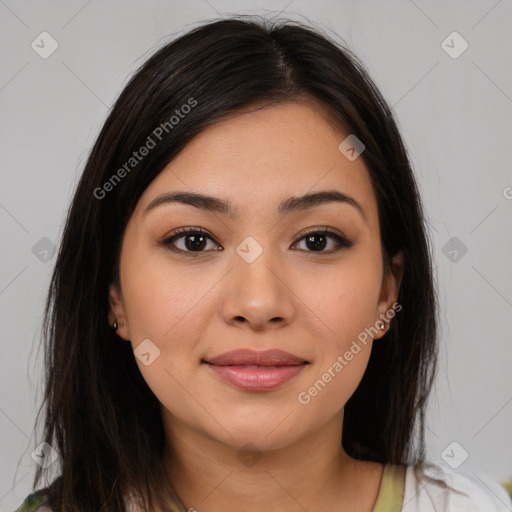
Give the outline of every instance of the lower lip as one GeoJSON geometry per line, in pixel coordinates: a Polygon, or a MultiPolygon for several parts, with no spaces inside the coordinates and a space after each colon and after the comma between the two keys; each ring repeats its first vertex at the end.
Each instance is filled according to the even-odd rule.
{"type": "Polygon", "coordinates": [[[275,389],[299,374],[303,369],[306,364],[283,366],[272,368],[265,367],[253,368],[249,368],[241,366],[220,366],[208,364],[208,367],[226,382],[244,390],[255,391],[263,391],[275,389]]]}

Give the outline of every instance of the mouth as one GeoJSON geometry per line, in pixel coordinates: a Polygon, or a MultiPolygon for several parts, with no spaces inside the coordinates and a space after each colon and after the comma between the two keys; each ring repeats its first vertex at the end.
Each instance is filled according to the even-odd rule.
{"type": "Polygon", "coordinates": [[[250,391],[266,391],[276,389],[300,373],[310,362],[293,354],[278,350],[271,350],[260,352],[247,349],[235,350],[237,351],[228,352],[212,358],[204,359],[200,361],[225,382],[239,389],[250,391]]]}

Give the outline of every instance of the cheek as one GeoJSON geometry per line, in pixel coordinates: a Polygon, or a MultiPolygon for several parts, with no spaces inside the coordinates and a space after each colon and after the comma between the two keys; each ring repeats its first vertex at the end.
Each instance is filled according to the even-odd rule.
{"type": "Polygon", "coordinates": [[[134,349],[144,340],[149,339],[157,348],[158,356],[147,366],[137,357],[136,362],[143,378],[153,393],[164,407],[178,417],[184,416],[193,423],[201,423],[204,419],[197,408],[193,398],[197,394],[190,382],[190,375],[200,364],[199,355],[195,357],[197,345],[211,316],[212,302],[208,293],[214,284],[191,267],[172,266],[160,258],[142,257],[134,258],[126,263],[123,285],[132,344],[134,349]]]}
{"type": "MultiPolygon", "coordinates": [[[[327,417],[345,404],[357,387],[365,371],[370,357],[372,340],[370,328],[375,325],[375,316],[380,290],[381,278],[378,261],[374,261],[370,264],[361,256],[340,267],[337,272],[318,273],[315,280],[317,286],[307,295],[304,287],[303,296],[307,296],[311,311],[309,315],[310,323],[317,325],[315,341],[315,361],[314,370],[298,398],[301,404],[310,403],[314,414],[327,417]]],[[[311,332],[315,329],[310,324],[311,332]]]]}
{"type": "Polygon", "coordinates": [[[187,344],[187,339],[179,334],[187,331],[189,340],[196,338],[195,334],[203,328],[201,324],[208,315],[204,314],[204,309],[208,307],[208,293],[212,286],[211,282],[191,266],[172,266],[161,256],[157,258],[146,257],[136,258],[127,263],[124,282],[125,297],[128,317],[132,339],[135,345],[143,339],[147,338],[154,339],[156,344],[163,350],[167,349],[171,339],[177,348],[187,344]],[[176,343],[177,338],[182,338],[176,343]]]}
{"type": "Polygon", "coordinates": [[[368,299],[362,294],[337,291],[332,292],[330,299],[326,296],[322,299],[324,318],[330,329],[323,329],[323,335],[316,338],[315,359],[309,377],[297,395],[297,402],[306,407],[305,413],[317,421],[326,421],[343,407],[356,390],[366,370],[371,353],[372,343],[372,333],[367,329],[374,325],[375,301],[373,306],[368,304],[368,299]]]}
{"type": "Polygon", "coordinates": [[[363,255],[358,255],[336,269],[332,268],[327,271],[320,269],[315,275],[304,278],[298,281],[301,285],[297,295],[302,298],[310,309],[311,323],[315,319],[321,329],[322,333],[328,335],[319,337],[318,342],[325,341],[321,351],[326,354],[342,351],[347,344],[366,328],[374,324],[376,310],[380,293],[381,278],[379,261],[366,262],[363,255]]]}

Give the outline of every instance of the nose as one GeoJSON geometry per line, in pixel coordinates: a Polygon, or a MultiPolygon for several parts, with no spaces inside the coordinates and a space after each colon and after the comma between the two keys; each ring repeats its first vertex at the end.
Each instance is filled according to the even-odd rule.
{"type": "Polygon", "coordinates": [[[276,258],[270,258],[270,251],[264,250],[258,258],[250,263],[246,261],[235,252],[233,256],[233,267],[224,280],[221,301],[221,314],[226,323],[239,327],[246,326],[255,331],[281,328],[288,324],[292,321],[295,311],[293,291],[290,287],[290,273],[286,271],[283,264],[278,263],[276,258]]]}

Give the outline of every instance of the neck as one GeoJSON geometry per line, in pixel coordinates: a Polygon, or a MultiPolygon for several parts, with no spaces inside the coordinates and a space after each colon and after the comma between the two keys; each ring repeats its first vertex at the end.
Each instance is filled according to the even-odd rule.
{"type": "Polygon", "coordinates": [[[279,449],[259,449],[255,443],[247,450],[224,444],[197,431],[193,431],[173,418],[167,417],[165,422],[168,435],[166,463],[172,488],[188,510],[216,512],[231,510],[236,503],[236,510],[251,512],[266,510],[274,512],[284,512],[326,509],[333,510],[333,504],[341,510],[371,511],[377,497],[380,480],[377,465],[354,460],[346,454],[341,445],[343,413],[324,425],[321,430],[279,449]],[[368,493],[368,473],[370,469],[374,483],[372,492],[368,493]],[[363,495],[367,505],[361,502],[363,495]]]}

